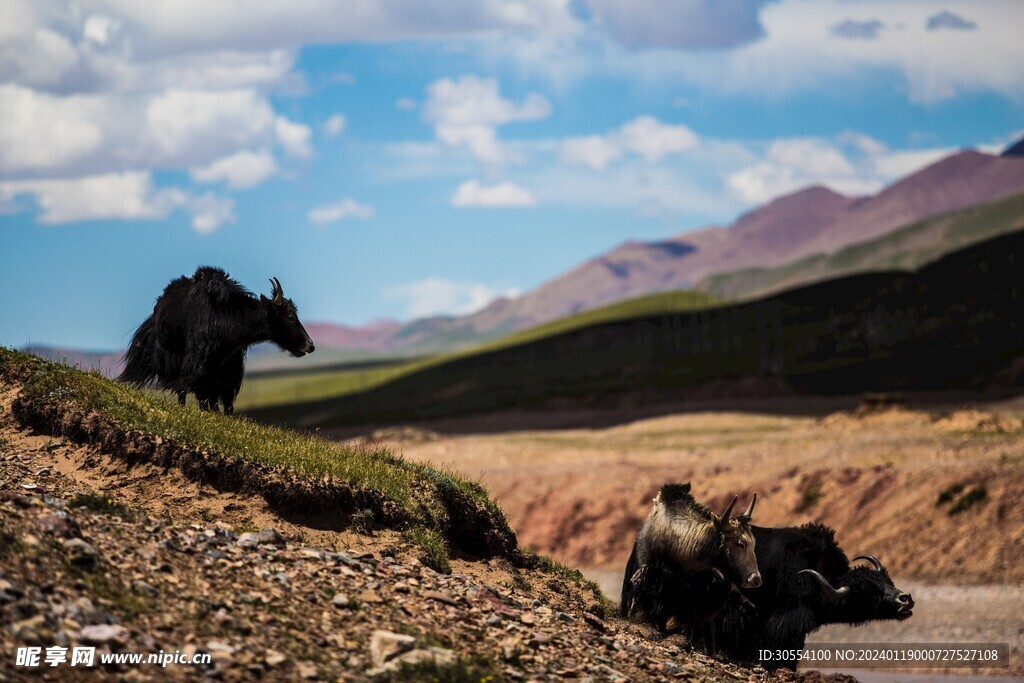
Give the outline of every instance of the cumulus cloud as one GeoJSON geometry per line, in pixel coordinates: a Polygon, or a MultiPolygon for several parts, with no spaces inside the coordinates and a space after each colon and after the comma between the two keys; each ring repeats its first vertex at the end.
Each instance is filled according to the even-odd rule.
{"type": "Polygon", "coordinates": [[[167,218],[175,210],[182,209],[191,214],[193,227],[200,233],[210,233],[225,223],[235,221],[233,200],[210,193],[194,196],[178,188],[156,188],[148,171],[132,171],[74,178],[0,182],[0,206],[10,207],[18,197],[30,196],[39,210],[38,221],[43,224],[55,225],[98,220],[150,220],[167,218]]]}
{"type": "Polygon", "coordinates": [[[403,110],[415,110],[418,105],[416,101],[410,98],[403,97],[397,100],[395,104],[396,109],[403,110]]]}
{"type": "Polygon", "coordinates": [[[295,123],[284,117],[278,116],[275,121],[275,132],[278,140],[288,155],[300,158],[312,157],[313,151],[311,143],[312,132],[308,126],[295,123]]]}
{"type": "Polygon", "coordinates": [[[764,0],[637,0],[627,3],[616,0],[586,0],[586,5],[592,14],[616,40],[631,48],[669,47],[674,48],[730,48],[756,40],[765,34],[759,16],[764,0]]]}
{"type": "Polygon", "coordinates": [[[333,114],[324,122],[324,129],[330,137],[337,137],[345,128],[347,124],[346,116],[339,114],[333,114]]]}
{"type": "Polygon", "coordinates": [[[368,219],[375,215],[375,209],[371,206],[360,203],[351,198],[345,198],[336,202],[315,207],[308,212],[308,221],[316,226],[324,225],[349,218],[368,219]]]}
{"type": "Polygon", "coordinates": [[[519,295],[520,291],[515,288],[507,288],[503,290],[481,283],[455,281],[437,277],[431,277],[420,280],[383,289],[382,294],[385,299],[404,302],[406,306],[406,317],[411,318],[419,318],[442,315],[456,316],[470,314],[482,309],[497,297],[502,296],[511,298],[519,295]]]}
{"type": "Polygon", "coordinates": [[[244,189],[258,185],[271,176],[277,171],[277,166],[273,157],[266,149],[255,152],[245,150],[217,160],[207,166],[193,169],[190,174],[195,181],[208,183],[224,181],[230,189],[244,189]]]}
{"type": "Polygon", "coordinates": [[[497,80],[465,75],[456,80],[442,79],[427,87],[427,99],[423,107],[423,118],[433,126],[438,140],[449,147],[466,147],[479,161],[494,164],[509,160],[508,153],[497,140],[496,127],[513,122],[543,119],[550,115],[551,107],[547,100],[539,93],[529,93],[520,104],[501,97],[497,80]]]}
{"type": "Polygon", "coordinates": [[[595,170],[603,170],[611,163],[628,154],[634,154],[649,162],[657,162],[669,155],[676,154],[692,149],[699,143],[699,138],[691,129],[681,124],[666,124],[651,116],[640,116],[605,135],[595,135],[567,139],[560,144],[559,157],[565,163],[585,166],[595,170]]]}
{"type": "Polygon", "coordinates": [[[977,28],[977,24],[958,15],[948,11],[944,11],[929,18],[926,23],[926,27],[929,31],[933,31],[942,29],[961,30],[973,30],[977,28]]]}
{"type": "Polygon", "coordinates": [[[527,207],[536,205],[535,197],[526,189],[511,182],[504,182],[489,186],[481,185],[477,180],[468,180],[459,185],[452,197],[451,204],[455,207],[527,207]]]}
{"type": "Polygon", "coordinates": [[[209,234],[216,230],[225,223],[232,223],[236,221],[234,213],[234,199],[218,196],[211,193],[207,193],[201,196],[190,199],[188,203],[188,209],[192,214],[192,227],[201,234],[209,234]]]}
{"type": "Polygon", "coordinates": [[[847,19],[837,24],[833,25],[830,29],[831,34],[841,38],[871,40],[877,37],[878,33],[883,27],[883,23],[876,19],[861,21],[847,19]]]}
{"type": "Polygon", "coordinates": [[[891,150],[883,143],[859,132],[847,131],[832,140],[820,138],[791,138],[775,140],[768,144],[759,160],[727,176],[727,186],[734,195],[748,204],[759,204],[811,185],[824,185],[838,192],[850,195],[862,195],[877,192],[886,184],[923,168],[949,154],[953,150],[942,148],[915,150],[891,150]]]}

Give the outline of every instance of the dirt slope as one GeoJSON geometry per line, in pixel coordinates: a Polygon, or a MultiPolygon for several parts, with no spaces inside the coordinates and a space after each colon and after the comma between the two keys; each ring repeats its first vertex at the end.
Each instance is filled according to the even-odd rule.
{"type": "Polygon", "coordinates": [[[65,437],[27,432],[10,413],[18,386],[0,386],[0,634],[0,680],[274,680],[554,680],[589,677],[593,680],[769,680],[766,676],[689,653],[679,639],[651,639],[647,630],[613,619],[590,587],[562,569],[518,569],[502,558],[482,561],[453,560],[453,574],[442,574],[424,565],[422,550],[395,533],[328,529],[319,517],[282,519],[260,497],[223,490],[167,467],[116,457],[96,447],[77,445],[65,437]],[[98,653],[175,653],[213,656],[210,664],[120,665],[26,669],[13,664],[16,647],[97,646],[98,653]]]}

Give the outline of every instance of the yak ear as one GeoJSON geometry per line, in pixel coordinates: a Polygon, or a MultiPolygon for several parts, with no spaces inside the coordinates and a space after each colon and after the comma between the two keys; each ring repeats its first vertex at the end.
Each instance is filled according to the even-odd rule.
{"type": "Polygon", "coordinates": [[[267,303],[271,301],[261,293],[260,296],[260,301],[263,303],[267,303]]]}

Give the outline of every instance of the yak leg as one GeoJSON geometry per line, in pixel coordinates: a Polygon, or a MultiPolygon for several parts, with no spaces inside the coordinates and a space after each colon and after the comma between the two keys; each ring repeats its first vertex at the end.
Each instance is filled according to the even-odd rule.
{"type": "Polygon", "coordinates": [[[224,406],[225,415],[233,415],[234,401],[238,394],[244,373],[244,366],[245,356],[244,351],[237,351],[227,358],[222,365],[221,374],[218,380],[218,395],[224,406]]]}
{"type": "Polygon", "coordinates": [[[176,392],[178,400],[179,406],[184,406],[186,403],[187,391],[183,390],[180,390],[176,392]]]}

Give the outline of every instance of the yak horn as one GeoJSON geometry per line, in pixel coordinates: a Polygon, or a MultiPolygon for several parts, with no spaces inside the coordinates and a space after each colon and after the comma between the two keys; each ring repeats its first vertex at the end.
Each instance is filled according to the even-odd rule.
{"type": "Polygon", "coordinates": [[[839,589],[834,588],[830,582],[825,577],[815,570],[811,569],[806,569],[798,572],[798,574],[805,574],[813,576],[817,579],[827,594],[834,598],[840,598],[849,593],[849,587],[843,587],[839,589]]]}
{"type": "Polygon", "coordinates": [[[734,496],[734,497],[725,510],[721,516],[721,520],[723,524],[728,522],[730,518],[733,509],[738,499],[738,496],[734,496]]]}
{"type": "Polygon", "coordinates": [[[282,300],[283,296],[283,290],[279,282],[276,277],[271,277],[270,281],[272,285],[272,297],[274,301],[278,303],[282,300]]]}
{"type": "Polygon", "coordinates": [[[752,515],[756,502],[758,494],[754,493],[746,511],[739,516],[739,518],[748,523],[751,519],[752,515]]]}
{"type": "Polygon", "coordinates": [[[884,568],[880,561],[873,556],[869,555],[862,555],[856,557],[851,560],[851,563],[861,559],[867,560],[873,565],[875,570],[880,572],[884,571],[884,568]]]}

